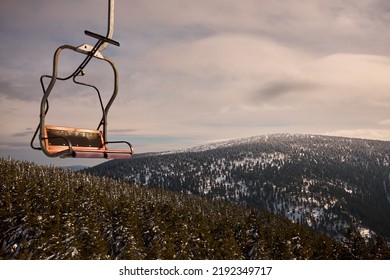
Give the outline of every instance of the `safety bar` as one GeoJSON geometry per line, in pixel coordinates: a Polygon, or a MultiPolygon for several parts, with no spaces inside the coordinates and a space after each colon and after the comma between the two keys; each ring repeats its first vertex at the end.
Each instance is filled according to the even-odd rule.
{"type": "Polygon", "coordinates": [[[110,38],[102,36],[102,35],[86,30],[83,32],[87,35],[97,39],[101,41],[108,42],[106,43],[112,44],[119,47],[120,45],[120,43],[110,38]]]}
{"type": "Polygon", "coordinates": [[[133,148],[131,144],[129,142],[125,141],[106,141],[105,144],[127,144],[129,147],[131,153],[133,153],[133,148]]]}

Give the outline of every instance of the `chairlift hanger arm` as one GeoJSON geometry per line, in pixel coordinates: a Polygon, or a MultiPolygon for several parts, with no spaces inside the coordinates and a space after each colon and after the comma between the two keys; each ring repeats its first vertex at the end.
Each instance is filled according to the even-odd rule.
{"type": "MultiPolygon", "coordinates": [[[[107,32],[105,37],[112,40],[114,28],[114,15],[115,9],[114,11],[115,1],[113,0],[108,0],[108,13],[107,28],[107,32]]],[[[106,42],[100,46],[98,50],[98,51],[102,51],[109,46],[108,45],[109,42],[106,42]]]]}

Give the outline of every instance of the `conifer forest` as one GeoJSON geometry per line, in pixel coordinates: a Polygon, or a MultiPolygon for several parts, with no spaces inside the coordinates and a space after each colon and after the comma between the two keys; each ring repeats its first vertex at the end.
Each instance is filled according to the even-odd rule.
{"type": "Polygon", "coordinates": [[[110,179],[102,178],[53,167],[44,167],[25,162],[1,160],[0,219],[0,258],[5,259],[389,259],[390,255],[389,249],[383,239],[378,238],[367,243],[352,226],[344,242],[338,242],[305,226],[293,223],[283,216],[264,211],[244,207],[238,204],[156,189],[149,189],[110,179]]]}

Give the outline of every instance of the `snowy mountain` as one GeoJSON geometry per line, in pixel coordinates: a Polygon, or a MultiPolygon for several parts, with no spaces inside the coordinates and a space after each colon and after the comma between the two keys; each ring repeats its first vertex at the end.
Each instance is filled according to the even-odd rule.
{"type": "Polygon", "coordinates": [[[140,155],[129,161],[111,161],[86,170],[90,173],[120,179],[150,187],[159,188],[190,194],[210,197],[215,200],[234,201],[253,208],[266,209],[285,216],[296,223],[309,226],[340,240],[346,235],[349,227],[353,224],[360,232],[362,236],[368,239],[377,233],[390,238],[390,142],[314,135],[300,135],[278,134],[218,142],[184,150],[161,153],[140,155]]]}
{"type": "Polygon", "coordinates": [[[88,167],[84,165],[72,165],[70,166],[62,166],[62,168],[71,170],[76,171],[82,170],[88,167]]]}

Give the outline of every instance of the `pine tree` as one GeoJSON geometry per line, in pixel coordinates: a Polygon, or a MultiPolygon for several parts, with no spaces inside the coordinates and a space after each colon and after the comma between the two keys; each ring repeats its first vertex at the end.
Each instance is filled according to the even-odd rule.
{"type": "Polygon", "coordinates": [[[356,226],[352,223],[351,223],[349,228],[348,229],[345,237],[342,243],[343,243],[344,250],[348,253],[344,255],[346,258],[357,259],[367,259],[368,257],[368,253],[366,244],[364,239],[357,230],[356,226]]]}

